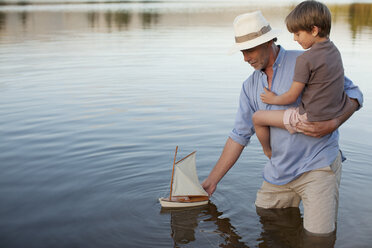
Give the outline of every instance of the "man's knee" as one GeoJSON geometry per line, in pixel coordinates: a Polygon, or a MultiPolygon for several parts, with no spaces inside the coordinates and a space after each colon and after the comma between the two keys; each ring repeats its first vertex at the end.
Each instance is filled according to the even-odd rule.
{"type": "Polygon", "coordinates": [[[338,185],[334,174],[329,166],[314,171],[310,173],[314,178],[313,183],[308,185],[304,192],[302,194],[302,199],[304,207],[304,229],[311,234],[319,236],[328,236],[334,232],[337,217],[338,199],[338,185]]]}
{"type": "Polygon", "coordinates": [[[264,181],[260,189],[258,190],[255,203],[256,207],[266,209],[285,208],[294,207],[298,207],[301,199],[300,199],[299,195],[292,190],[287,188],[283,186],[274,185],[264,181]]]}

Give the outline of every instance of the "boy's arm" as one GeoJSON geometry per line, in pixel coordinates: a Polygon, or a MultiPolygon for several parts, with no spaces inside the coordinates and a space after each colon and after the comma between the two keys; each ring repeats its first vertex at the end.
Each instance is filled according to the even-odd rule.
{"type": "Polygon", "coordinates": [[[262,101],[263,102],[267,104],[284,105],[290,104],[295,102],[302,92],[306,84],[294,81],[288,91],[281,95],[277,95],[268,89],[264,88],[265,93],[261,94],[260,97],[262,101]]]}

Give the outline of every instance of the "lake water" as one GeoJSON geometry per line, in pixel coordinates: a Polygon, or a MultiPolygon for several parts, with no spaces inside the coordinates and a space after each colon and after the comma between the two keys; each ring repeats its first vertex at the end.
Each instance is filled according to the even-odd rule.
{"type": "Polygon", "coordinates": [[[173,159],[175,147],[179,146],[178,159],[197,149],[197,164],[200,181],[204,180],[217,160],[233,124],[242,82],[253,72],[239,53],[228,57],[227,52],[233,41],[232,21],[236,15],[260,9],[274,27],[284,29],[277,43],[288,49],[301,49],[286,30],[283,20],[297,1],[263,3],[258,1],[141,1],[81,3],[77,2],[28,4],[30,2],[3,1],[0,10],[0,247],[153,247],[371,247],[372,241],[372,162],[368,157],[372,150],[372,132],[370,128],[372,109],[369,103],[372,95],[371,77],[372,39],[372,4],[328,4],[334,17],[331,38],[341,51],[346,73],[364,93],[365,105],[341,129],[340,145],[348,160],[344,164],[341,185],[337,234],[327,239],[310,239],[302,234],[302,208],[258,213],[254,205],[256,193],[262,182],[261,173],[266,160],[256,137],[245,150],[237,163],[224,178],[207,206],[179,211],[162,210],[157,198],[168,194],[173,159]]]}

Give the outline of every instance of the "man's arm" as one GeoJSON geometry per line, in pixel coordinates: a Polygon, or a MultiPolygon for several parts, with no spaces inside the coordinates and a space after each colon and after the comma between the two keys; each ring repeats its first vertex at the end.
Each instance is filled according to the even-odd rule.
{"type": "Polygon", "coordinates": [[[319,138],[331,133],[337,129],[340,126],[359,108],[359,104],[357,100],[355,99],[350,99],[353,104],[352,105],[344,114],[334,119],[325,121],[315,122],[309,122],[305,123],[301,122],[297,125],[297,128],[306,135],[319,138]]]}
{"type": "Polygon", "coordinates": [[[202,184],[202,186],[206,191],[210,195],[212,195],[216,189],[218,183],[223,177],[233,166],[240,156],[244,148],[245,147],[236,142],[229,137],[227,140],[222,153],[218,161],[212,170],[209,175],[202,184]]]}
{"type": "Polygon", "coordinates": [[[321,137],[331,133],[344,123],[355,111],[362,107],[363,103],[363,95],[357,86],[353,84],[351,80],[345,76],[344,87],[345,92],[352,102],[352,107],[346,111],[343,115],[335,119],[326,121],[318,122],[310,122],[307,124],[300,124],[296,127],[306,135],[314,137],[321,137]]]}

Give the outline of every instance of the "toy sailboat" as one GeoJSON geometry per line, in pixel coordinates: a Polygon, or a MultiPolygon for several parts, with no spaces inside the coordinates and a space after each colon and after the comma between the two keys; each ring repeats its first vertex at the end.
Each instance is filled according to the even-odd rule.
{"type": "Polygon", "coordinates": [[[176,163],[176,158],[178,146],[176,148],[173,165],[171,183],[170,190],[170,194],[168,198],[159,198],[160,203],[162,207],[167,208],[172,208],[187,207],[198,206],[203,205],[208,203],[209,199],[208,193],[203,189],[199,182],[196,169],[196,151],[193,152],[177,162],[176,163]]]}

